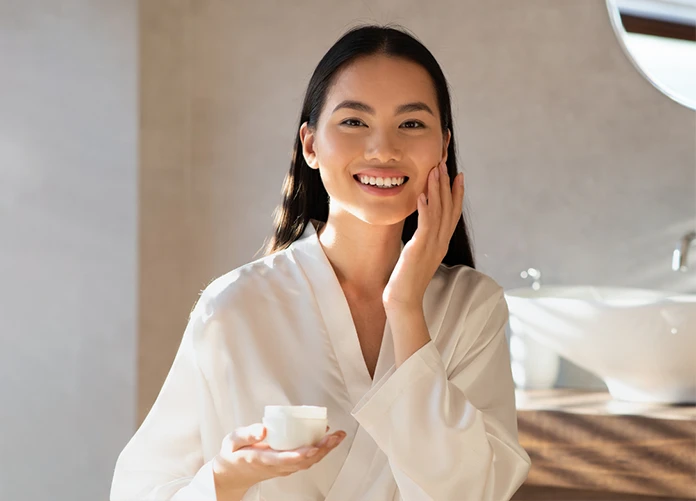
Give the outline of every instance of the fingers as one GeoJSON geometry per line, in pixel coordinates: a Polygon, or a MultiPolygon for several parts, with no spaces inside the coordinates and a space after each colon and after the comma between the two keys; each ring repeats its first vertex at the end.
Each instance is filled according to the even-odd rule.
{"type": "MultiPolygon", "coordinates": [[[[261,441],[253,442],[255,436],[260,436],[265,438],[265,428],[261,424],[257,429],[257,425],[252,425],[248,427],[238,428],[224,439],[228,442],[226,449],[234,452],[239,451],[241,456],[251,458],[253,454],[268,451],[276,457],[278,457],[282,460],[288,460],[291,462],[296,459],[303,459],[311,449],[320,448],[329,448],[340,443],[345,437],[347,433],[340,431],[330,434],[326,434],[315,446],[308,446],[293,450],[287,451],[279,451],[272,449],[270,445],[261,441]],[[328,444],[333,437],[337,438],[336,444],[328,444]],[[261,430],[261,435],[254,435],[261,430]]],[[[327,432],[331,427],[327,426],[327,432]]],[[[276,464],[272,460],[271,464],[276,464]]]]}
{"type": "Polygon", "coordinates": [[[419,197],[417,205],[418,211],[418,229],[427,235],[431,234],[431,229],[436,228],[438,221],[435,211],[435,207],[440,205],[438,192],[439,174],[439,169],[436,167],[429,172],[425,189],[427,196],[423,193],[419,197]]]}
{"type": "Polygon", "coordinates": [[[338,445],[345,437],[346,433],[342,431],[338,431],[331,434],[326,434],[319,442],[315,447],[321,447],[338,445]]]}
{"type": "MultiPolygon", "coordinates": [[[[325,435],[320,442],[314,445],[289,451],[278,451],[259,443],[251,444],[238,449],[231,455],[220,454],[222,464],[226,464],[235,474],[262,481],[270,478],[288,476],[298,471],[308,469],[321,460],[340,444],[347,434],[342,431],[338,431],[334,433],[325,435]]],[[[240,427],[236,432],[230,433],[226,438],[227,443],[242,443],[251,431],[240,427]]]]}
{"type": "Polygon", "coordinates": [[[424,226],[427,229],[435,230],[433,236],[438,238],[441,237],[449,242],[454,227],[452,222],[454,210],[456,206],[456,200],[454,196],[454,191],[457,185],[456,182],[450,188],[450,179],[447,170],[446,163],[443,161],[431,170],[428,177],[427,186],[426,190],[428,194],[426,205],[420,198],[418,203],[419,215],[418,227],[424,226]],[[424,213],[422,218],[420,212],[424,213]]]}
{"type": "Polygon", "coordinates": [[[284,457],[279,453],[278,466],[298,466],[300,469],[307,468],[320,461],[341,443],[346,436],[345,432],[339,431],[332,434],[327,434],[320,442],[313,446],[304,447],[293,451],[287,451],[293,453],[297,453],[298,457],[295,459],[288,455],[284,457]]]}
{"type": "Polygon", "coordinates": [[[441,205],[441,215],[439,231],[439,237],[448,242],[451,236],[451,232],[449,232],[451,224],[453,203],[449,176],[447,172],[447,167],[445,161],[444,161],[439,164],[440,174],[440,181],[439,185],[441,205]]]}
{"type": "Polygon", "coordinates": [[[418,198],[417,203],[418,218],[417,225],[418,229],[422,228],[427,231],[429,222],[428,220],[427,209],[428,207],[425,194],[421,193],[418,198]]]}
{"type": "Polygon", "coordinates": [[[260,423],[256,423],[249,426],[237,428],[224,439],[229,441],[232,452],[235,452],[243,447],[252,445],[262,441],[266,435],[266,430],[264,425],[260,423]]]}
{"type": "Polygon", "coordinates": [[[310,447],[307,452],[308,454],[316,449],[316,453],[311,456],[307,455],[308,459],[309,460],[303,461],[305,467],[309,467],[314,464],[320,461],[334,449],[340,445],[345,438],[346,434],[340,431],[333,434],[327,435],[314,447],[310,447]]]}
{"type": "Polygon", "coordinates": [[[428,182],[428,213],[429,225],[431,229],[437,231],[442,213],[440,189],[441,177],[441,171],[437,165],[436,167],[432,169],[428,182]]]}
{"type": "Polygon", "coordinates": [[[418,202],[418,228],[423,228],[438,244],[447,246],[462,214],[464,190],[463,183],[463,173],[459,173],[451,183],[445,162],[443,161],[430,171],[427,182],[426,191],[428,195],[427,202],[420,196],[418,202]]]}

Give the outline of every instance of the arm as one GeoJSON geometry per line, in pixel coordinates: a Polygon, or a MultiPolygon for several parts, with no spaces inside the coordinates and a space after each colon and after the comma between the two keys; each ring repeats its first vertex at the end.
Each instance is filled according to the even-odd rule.
{"type": "Polygon", "coordinates": [[[501,290],[463,322],[462,328],[479,330],[475,343],[463,353],[455,349],[449,376],[436,345],[430,340],[396,368],[392,368],[355,407],[352,414],[370,434],[387,456],[402,497],[406,501],[434,500],[439,501],[469,500],[482,501],[508,501],[526,478],[530,465],[529,457],[518,442],[514,389],[505,329],[508,319],[508,308],[501,290]]]}
{"type": "Polygon", "coordinates": [[[207,383],[196,362],[194,342],[202,333],[205,323],[204,319],[205,303],[201,298],[192,312],[174,361],[157,398],[146,418],[118,457],[115,468],[110,497],[111,501],[174,500],[216,501],[212,461],[204,462],[201,434],[201,409],[213,404],[207,383]]]}

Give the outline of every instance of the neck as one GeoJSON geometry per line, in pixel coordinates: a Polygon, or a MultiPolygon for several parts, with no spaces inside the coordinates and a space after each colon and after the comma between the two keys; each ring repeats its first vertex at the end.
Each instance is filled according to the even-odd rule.
{"type": "Polygon", "coordinates": [[[392,225],[372,225],[361,220],[346,212],[330,212],[327,222],[319,232],[319,240],[327,257],[333,268],[342,287],[370,296],[381,295],[400,256],[403,221],[392,225]]]}

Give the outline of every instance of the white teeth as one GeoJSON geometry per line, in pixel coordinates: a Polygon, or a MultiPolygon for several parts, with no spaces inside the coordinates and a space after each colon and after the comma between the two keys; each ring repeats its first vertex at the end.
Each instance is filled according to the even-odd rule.
{"type": "Polygon", "coordinates": [[[404,177],[400,177],[386,178],[366,176],[360,175],[359,179],[362,184],[378,186],[384,188],[389,188],[393,186],[397,186],[402,184],[406,181],[404,177]]]}

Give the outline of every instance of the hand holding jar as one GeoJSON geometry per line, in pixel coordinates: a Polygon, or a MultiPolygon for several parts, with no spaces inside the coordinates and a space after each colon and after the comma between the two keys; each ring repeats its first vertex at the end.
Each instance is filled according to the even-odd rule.
{"type": "Polygon", "coordinates": [[[213,461],[216,496],[221,501],[240,501],[248,489],[258,483],[271,478],[287,476],[298,471],[307,469],[320,461],[346,437],[345,432],[339,431],[329,434],[325,408],[308,406],[266,406],[263,422],[238,428],[224,438],[220,452],[213,461]]]}

